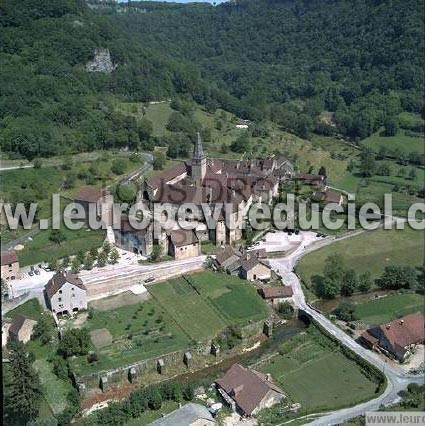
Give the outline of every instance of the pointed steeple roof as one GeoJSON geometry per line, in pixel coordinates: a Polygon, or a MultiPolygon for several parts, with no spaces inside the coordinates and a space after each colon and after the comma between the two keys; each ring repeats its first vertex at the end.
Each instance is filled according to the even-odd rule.
{"type": "Polygon", "coordinates": [[[194,147],[193,154],[193,159],[202,159],[206,157],[203,150],[202,141],[200,133],[198,131],[197,135],[197,139],[196,143],[194,147]]]}

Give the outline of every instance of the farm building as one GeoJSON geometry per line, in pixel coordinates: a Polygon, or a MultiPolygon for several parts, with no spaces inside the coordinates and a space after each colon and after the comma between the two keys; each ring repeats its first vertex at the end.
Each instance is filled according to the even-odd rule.
{"type": "Polygon", "coordinates": [[[1,253],[1,275],[3,279],[8,280],[14,280],[19,278],[20,272],[19,263],[18,258],[15,251],[12,250],[1,253]]]}
{"type": "Polygon", "coordinates": [[[341,193],[327,189],[323,191],[318,191],[313,194],[313,200],[321,203],[322,204],[335,203],[339,205],[342,205],[344,201],[343,195],[341,193]]]}
{"type": "Polygon", "coordinates": [[[57,272],[48,282],[45,287],[45,293],[52,311],[57,314],[71,314],[87,308],[87,303],[86,288],[79,277],[74,274],[66,274],[62,272],[57,272]]]}
{"type": "Polygon", "coordinates": [[[245,416],[252,416],[262,409],[270,407],[281,401],[287,397],[282,390],[273,382],[270,376],[242,366],[234,363],[224,376],[216,381],[216,385],[219,392],[227,403],[236,411],[245,416]]]}
{"type": "Polygon", "coordinates": [[[400,361],[404,361],[411,353],[411,350],[418,344],[424,343],[425,337],[425,319],[422,313],[419,312],[411,314],[377,327],[373,327],[363,332],[359,339],[360,343],[374,350],[382,351],[390,356],[395,358],[400,361]]]}
{"type": "Polygon", "coordinates": [[[294,177],[293,180],[298,181],[304,184],[309,185],[326,185],[326,176],[320,175],[307,174],[303,173],[305,174],[299,174],[294,177]]]}
{"type": "Polygon", "coordinates": [[[269,265],[264,260],[260,260],[257,256],[248,254],[241,260],[240,273],[241,278],[251,281],[259,280],[262,281],[269,281],[271,278],[271,269],[269,265]]]}
{"type": "Polygon", "coordinates": [[[281,286],[279,287],[265,287],[260,289],[259,292],[260,294],[265,300],[270,301],[273,306],[277,305],[286,299],[293,297],[293,290],[291,286],[281,286]]]}
{"type": "MultiPolygon", "coordinates": [[[[38,322],[22,315],[17,315],[11,322],[9,328],[8,326],[8,339],[19,341],[23,343],[27,343],[30,339],[33,332],[34,327],[38,322]]],[[[3,337],[7,338],[7,336],[3,337]]]]}
{"type": "Polygon", "coordinates": [[[90,186],[83,187],[74,195],[73,200],[74,203],[82,205],[87,215],[90,210],[94,211],[97,217],[101,217],[112,210],[113,197],[108,190],[96,187],[90,186]]]}
{"type": "Polygon", "coordinates": [[[198,238],[193,230],[188,230],[180,229],[171,231],[169,241],[169,254],[177,260],[198,256],[201,254],[200,250],[200,246],[198,238]]]}
{"type": "Polygon", "coordinates": [[[188,403],[180,408],[175,410],[161,418],[151,423],[150,422],[150,426],[207,426],[214,425],[215,422],[211,414],[206,407],[198,404],[192,403],[188,403]]]}

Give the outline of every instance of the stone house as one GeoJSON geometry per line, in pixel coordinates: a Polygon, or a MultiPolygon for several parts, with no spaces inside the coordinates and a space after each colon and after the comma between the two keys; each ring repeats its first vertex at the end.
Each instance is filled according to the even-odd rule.
{"type": "Polygon", "coordinates": [[[38,322],[34,320],[22,315],[17,315],[11,322],[8,331],[8,338],[14,340],[19,341],[25,344],[29,341],[33,332],[34,327],[38,322]]]}
{"type": "Polygon", "coordinates": [[[259,280],[262,281],[270,281],[272,274],[271,269],[267,262],[258,258],[257,256],[248,254],[245,258],[241,260],[240,273],[241,278],[251,281],[259,280]]]}
{"type": "Polygon", "coordinates": [[[2,252],[1,255],[1,277],[6,280],[14,280],[20,278],[20,271],[18,258],[15,251],[11,250],[10,251],[2,252]]]}
{"type": "Polygon", "coordinates": [[[72,313],[87,309],[87,290],[80,278],[74,274],[66,274],[62,272],[57,272],[48,282],[45,287],[45,293],[51,310],[58,315],[61,314],[66,314],[71,315],[72,313]]]}
{"type": "Polygon", "coordinates": [[[265,408],[269,408],[287,398],[284,393],[273,381],[270,375],[261,373],[249,368],[246,368],[238,364],[233,364],[223,377],[216,381],[217,390],[230,407],[235,411],[244,416],[251,416],[256,414],[261,410],[265,408]]]}
{"type": "Polygon", "coordinates": [[[326,189],[323,191],[316,191],[313,195],[312,197],[313,201],[316,201],[323,205],[325,205],[331,203],[335,203],[341,206],[344,202],[344,198],[342,194],[332,190],[326,189]]]}
{"type": "Polygon", "coordinates": [[[74,203],[82,205],[87,215],[89,214],[90,209],[95,212],[97,217],[102,217],[109,222],[112,219],[106,215],[112,212],[113,197],[110,192],[106,189],[92,186],[84,186],[78,190],[72,199],[74,203]]]}
{"type": "Polygon", "coordinates": [[[425,340],[425,320],[424,316],[421,312],[417,312],[392,321],[386,324],[370,328],[364,332],[359,338],[359,342],[371,349],[383,352],[401,362],[405,360],[410,355],[413,348],[418,344],[423,344],[425,340]]]}
{"type": "Polygon", "coordinates": [[[272,306],[278,306],[282,302],[292,297],[293,295],[293,290],[291,286],[280,286],[278,287],[264,287],[259,290],[259,294],[266,300],[272,304],[272,306]]]}
{"type": "Polygon", "coordinates": [[[198,238],[193,230],[187,230],[179,229],[171,231],[169,239],[169,243],[168,247],[169,253],[172,256],[177,260],[198,256],[201,254],[200,246],[198,238]]]}

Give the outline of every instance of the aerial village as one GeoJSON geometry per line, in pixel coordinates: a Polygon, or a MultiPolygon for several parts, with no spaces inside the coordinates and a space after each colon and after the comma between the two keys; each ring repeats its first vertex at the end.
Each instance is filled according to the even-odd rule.
{"type": "MultiPolygon", "coordinates": [[[[424,316],[420,311],[403,315],[381,323],[364,321],[325,312],[309,303],[304,295],[305,288],[293,271],[298,261],[309,252],[332,243],[335,239],[320,232],[296,229],[278,230],[269,227],[253,237],[241,228],[229,229],[226,225],[224,211],[219,214],[214,230],[208,228],[202,215],[193,218],[197,224],[195,229],[160,229],[154,214],[155,203],[169,203],[176,211],[182,203],[207,204],[229,203],[232,207],[231,213],[236,223],[239,215],[246,216],[251,206],[257,203],[275,204],[286,185],[295,185],[323,205],[330,203],[345,205],[347,194],[327,186],[326,174],[297,173],[290,161],[282,157],[235,160],[208,158],[199,133],[190,158],[138,182],[137,199],[153,220],[147,228],[140,230],[133,228],[126,213],[122,213],[119,229],[107,228],[101,248],[96,249],[89,268],[76,267],[70,258],[68,265],[52,267],[46,263],[19,268],[19,250],[5,250],[1,255],[3,299],[2,334],[3,360],[8,358],[7,342],[15,341],[41,348],[58,347],[66,362],[67,375],[82,401],[82,414],[89,417],[122,400],[139,387],[164,383],[178,376],[183,384],[192,376],[200,379],[198,385],[192,386],[184,397],[161,396],[179,404],[166,403],[167,410],[149,424],[156,425],[212,425],[227,419],[232,424],[249,422],[268,410],[279,407],[278,413],[297,413],[305,404],[286,391],[286,380],[273,365],[284,361],[285,345],[278,351],[268,352],[260,348],[273,344],[275,336],[295,324],[299,334],[315,320],[330,333],[329,342],[349,340],[363,356],[390,368],[420,369],[424,342],[424,316]],[[43,345],[38,342],[50,328],[47,324],[53,320],[54,328],[43,345]],[[29,304],[33,309],[22,309],[29,304]]],[[[72,201],[80,203],[87,209],[93,204],[99,216],[114,196],[107,190],[87,186],[77,191],[72,201]]],[[[162,410],[152,402],[151,410],[162,410]]],[[[387,297],[377,293],[375,298],[387,297]]]]}

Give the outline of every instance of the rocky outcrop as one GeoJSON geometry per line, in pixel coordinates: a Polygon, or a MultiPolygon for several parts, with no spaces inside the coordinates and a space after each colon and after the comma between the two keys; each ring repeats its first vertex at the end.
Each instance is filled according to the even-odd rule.
{"type": "Polygon", "coordinates": [[[113,65],[110,53],[108,49],[95,49],[94,55],[94,59],[86,64],[86,68],[88,72],[95,72],[110,73],[116,69],[117,65],[113,65]]]}

